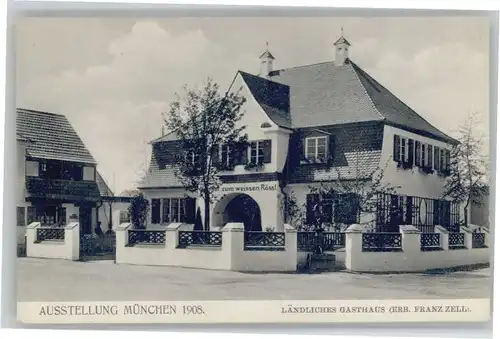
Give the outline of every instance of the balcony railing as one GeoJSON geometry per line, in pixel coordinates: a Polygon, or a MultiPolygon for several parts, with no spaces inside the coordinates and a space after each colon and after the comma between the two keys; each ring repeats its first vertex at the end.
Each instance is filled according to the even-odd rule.
{"type": "Polygon", "coordinates": [[[36,177],[26,177],[26,188],[28,196],[32,198],[41,198],[64,199],[73,199],[89,201],[97,201],[100,197],[100,192],[96,182],[92,181],[77,181],[58,179],[48,179],[36,177]]]}

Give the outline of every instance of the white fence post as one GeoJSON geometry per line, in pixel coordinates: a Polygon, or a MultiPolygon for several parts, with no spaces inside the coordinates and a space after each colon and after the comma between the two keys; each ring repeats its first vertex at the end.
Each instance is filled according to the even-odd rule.
{"type": "Polygon", "coordinates": [[[227,261],[226,264],[228,269],[232,270],[236,270],[241,269],[240,264],[238,260],[242,254],[244,250],[244,223],[227,223],[222,230],[222,250],[227,261]]]}
{"type": "Polygon", "coordinates": [[[65,245],[64,243],[65,249],[70,253],[67,253],[67,258],[76,261],[80,259],[80,228],[78,222],[71,222],[65,226],[64,233],[64,239],[65,245]]]}
{"type": "Polygon", "coordinates": [[[449,250],[449,234],[448,230],[441,226],[437,225],[435,227],[435,233],[439,233],[440,235],[440,246],[442,250],[447,251],[449,250]]]}
{"type": "Polygon", "coordinates": [[[41,227],[41,222],[33,222],[26,227],[26,240],[27,238],[26,247],[26,256],[28,257],[32,257],[33,255],[33,245],[36,241],[37,237],[37,228],[41,227]]]}
{"type": "Polygon", "coordinates": [[[354,224],[349,226],[345,232],[346,239],[345,242],[345,265],[347,270],[356,271],[358,266],[357,261],[362,251],[362,235],[363,225],[354,224]]]}
{"type": "Polygon", "coordinates": [[[115,233],[115,262],[117,263],[121,263],[125,261],[125,259],[123,255],[125,250],[125,247],[128,243],[128,230],[131,226],[131,223],[122,223],[116,228],[115,233]]]}
{"type": "Polygon", "coordinates": [[[468,227],[462,226],[460,228],[461,233],[465,234],[464,235],[464,245],[467,249],[471,249],[473,248],[472,243],[472,232],[468,227]]]}
{"type": "Polygon", "coordinates": [[[402,249],[405,254],[405,258],[408,255],[412,255],[418,254],[421,250],[420,242],[421,240],[421,233],[419,229],[412,225],[400,225],[400,229],[402,244],[402,249]]]}
{"type": "Polygon", "coordinates": [[[285,240],[285,250],[287,254],[287,258],[291,267],[297,268],[297,231],[295,228],[288,224],[284,224],[285,240]]]}

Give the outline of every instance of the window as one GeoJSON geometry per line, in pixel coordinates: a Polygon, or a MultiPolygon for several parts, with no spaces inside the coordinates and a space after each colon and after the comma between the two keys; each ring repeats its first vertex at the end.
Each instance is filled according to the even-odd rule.
{"type": "Polygon", "coordinates": [[[34,222],[36,217],[36,211],[34,206],[28,206],[27,209],[27,225],[28,225],[34,222]]]}
{"type": "Polygon", "coordinates": [[[151,223],[154,224],[159,224],[160,222],[160,214],[161,200],[159,199],[152,199],[151,202],[151,223]]]}
{"type": "Polygon", "coordinates": [[[432,169],[433,165],[433,146],[431,145],[427,145],[427,160],[426,167],[432,169]]]}
{"type": "Polygon", "coordinates": [[[440,149],[440,168],[439,166],[440,171],[444,171],[445,169],[446,164],[445,159],[445,151],[444,149],[440,149]]]}
{"type": "Polygon", "coordinates": [[[401,162],[406,162],[407,160],[407,139],[403,138],[401,138],[400,141],[400,159],[397,159],[401,162]]]}
{"type": "Polygon", "coordinates": [[[43,172],[47,171],[47,167],[46,163],[40,163],[40,171],[43,172]]]}
{"type": "Polygon", "coordinates": [[[327,136],[322,136],[320,137],[314,137],[306,138],[305,149],[305,158],[310,160],[314,160],[325,161],[327,154],[327,136]]]}
{"type": "Polygon", "coordinates": [[[228,145],[221,145],[220,148],[220,159],[219,159],[221,164],[226,166],[230,166],[232,165],[234,160],[231,147],[228,145]]]}
{"type": "Polygon", "coordinates": [[[17,226],[26,226],[25,215],[25,207],[17,207],[17,226]]]}
{"type": "Polygon", "coordinates": [[[119,222],[120,224],[125,223],[129,223],[130,221],[130,215],[128,211],[126,210],[121,210],[119,216],[119,222]]]}
{"type": "Polygon", "coordinates": [[[420,167],[426,167],[427,165],[428,158],[427,155],[427,145],[423,143],[422,142],[420,153],[421,151],[420,167]]]}
{"type": "Polygon", "coordinates": [[[183,222],[186,220],[185,205],[185,199],[181,198],[166,198],[162,200],[162,223],[179,222],[183,222]]]}
{"type": "Polygon", "coordinates": [[[198,163],[199,159],[199,154],[191,150],[187,152],[187,160],[191,162],[192,165],[196,165],[198,163]]]}
{"type": "Polygon", "coordinates": [[[259,164],[263,164],[264,162],[264,152],[263,141],[254,141],[250,143],[250,148],[249,161],[250,163],[259,164]]]}
{"type": "Polygon", "coordinates": [[[433,166],[434,164],[434,170],[439,171],[440,167],[440,152],[439,147],[435,146],[434,147],[434,161],[433,166]]]}
{"type": "Polygon", "coordinates": [[[419,141],[415,141],[415,155],[414,157],[415,161],[415,165],[420,167],[421,165],[422,159],[424,159],[424,157],[422,155],[422,149],[421,144],[419,141]]]}

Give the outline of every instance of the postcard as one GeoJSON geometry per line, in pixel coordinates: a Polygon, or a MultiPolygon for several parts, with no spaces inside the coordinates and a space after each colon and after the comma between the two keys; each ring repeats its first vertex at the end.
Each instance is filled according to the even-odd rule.
{"type": "Polygon", "coordinates": [[[419,15],[363,16],[310,15],[298,16],[69,17],[20,17],[15,21],[16,151],[17,317],[23,324],[145,323],[304,323],[485,322],[491,318],[493,236],[490,218],[490,77],[490,18],[483,13],[471,15],[419,15]]]}

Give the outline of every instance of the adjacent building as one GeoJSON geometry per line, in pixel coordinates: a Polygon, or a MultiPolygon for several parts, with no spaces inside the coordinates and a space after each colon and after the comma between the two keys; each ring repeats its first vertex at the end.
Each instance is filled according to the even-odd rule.
{"type": "Polygon", "coordinates": [[[24,226],[36,221],[44,225],[65,225],[71,221],[79,221],[82,234],[94,233],[99,222],[104,233],[119,221],[119,210],[126,210],[129,198],[115,197],[97,170],[97,163],[65,116],[57,114],[18,108],[16,113],[17,155],[18,174],[17,179],[17,211],[18,241],[24,241],[24,226]]]}
{"type": "MultiPolygon", "coordinates": [[[[332,61],[283,69],[273,69],[274,57],[268,49],[260,57],[261,72],[257,75],[238,70],[229,90],[243,89],[241,94],[246,97],[245,114],[240,123],[245,125],[250,143],[246,150],[230,150],[222,144],[216,158],[224,169],[219,173],[223,184],[218,193],[220,198],[210,206],[211,230],[232,221],[244,222],[246,230],[282,230],[287,217],[283,206],[284,196],[295,196],[298,206],[304,206],[307,222],[313,220],[313,207],[321,204],[325,222],[339,226],[366,222],[381,230],[390,230],[401,224],[413,224],[424,228],[439,224],[449,227],[459,224],[460,208],[452,202],[442,198],[443,187],[450,168],[450,149],[458,142],[435,127],[406,104],[349,58],[350,43],[342,36],[332,46],[332,61]],[[383,168],[382,184],[387,183],[396,188],[396,194],[380,194],[377,198],[377,211],[368,216],[349,206],[349,199],[356,199],[355,194],[339,194],[327,200],[311,192],[311,187],[328,184],[335,185],[343,181],[372,182],[374,173],[383,168]]],[[[191,222],[197,205],[203,213],[203,200],[186,191],[174,173],[176,155],[183,151],[173,131],[152,141],[152,153],[149,172],[139,187],[151,202],[150,225],[167,224],[171,222],[191,222]]]]}

